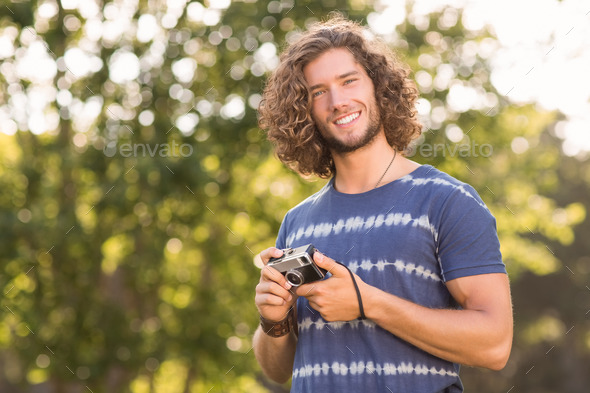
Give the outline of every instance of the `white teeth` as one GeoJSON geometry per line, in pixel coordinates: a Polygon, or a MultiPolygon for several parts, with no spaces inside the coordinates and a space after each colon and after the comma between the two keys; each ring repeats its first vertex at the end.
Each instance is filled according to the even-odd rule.
{"type": "Polygon", "coordinates": [[[357,112],[335,121],[335,124],[340,125],[348,124],[349,123],[356,119],[361,115],[359,114],[361,113],[357,112]]]}

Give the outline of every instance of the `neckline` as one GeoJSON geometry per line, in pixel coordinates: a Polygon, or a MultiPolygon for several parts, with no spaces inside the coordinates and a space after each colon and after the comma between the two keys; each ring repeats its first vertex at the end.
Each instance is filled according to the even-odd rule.
{"type": "Polygon", "coordinates": [[[373,189],[360,193],[350,194],[341,192],[335,189],[334,185],[335,177],[332,177],[329,181],[327,185],[329,188],[329,192],[337,196],[348,198],[356,198],[363,197],[378,193],[386,190],[398,184],[408,178],[416,175],[420,173],[426,169],[431,168],[432,165],[424,164],[419,166],[411,172],[401,177],[383,185],[373,189]]]}

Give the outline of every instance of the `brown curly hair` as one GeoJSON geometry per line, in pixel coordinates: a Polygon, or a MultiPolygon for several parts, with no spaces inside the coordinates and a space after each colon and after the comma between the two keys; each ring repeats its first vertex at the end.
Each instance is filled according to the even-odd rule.
{"type": "Polygon", "coordinates": [[[311,116],[312,100],[303,72],[304,67],[327,50],[346,47],[352,52],[357,63],[365,68],[374,85],[375,96],[388,143],[399,152],[403,152],[411,141],[421,134],[421,125],[416,117],[415,102],[418,97],[418,92],[413,82],[408,77],[410,72],[407,66],[399,61],[392,51],[382,42],[376,39],[368,39],[363,28],[358,24],[337,15],[324,22],[317,23],[284,50],[280,57],[280,64],[268,79],[258,110],[260,127],[267,131],[269,140],[274,144],[278,158],[285,164],[303,175],[316,175],[325,179],[335,173],[333,158],[311,116]]]}

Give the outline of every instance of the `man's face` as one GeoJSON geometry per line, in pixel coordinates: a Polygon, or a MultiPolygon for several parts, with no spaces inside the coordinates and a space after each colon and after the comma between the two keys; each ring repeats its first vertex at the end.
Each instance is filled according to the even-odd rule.
{"type": "Polygon", "coordinates": [[[329,149],[335,153],[348,153],[368,145],[382,129],[378,107],[375,100],[373,83],[362,66],[356,62],[351,52],[345,48],[337,48],[325,52],[304,67],[304,76],[309,86],[313,101],[312,108],[312,116],[329,149]]]}

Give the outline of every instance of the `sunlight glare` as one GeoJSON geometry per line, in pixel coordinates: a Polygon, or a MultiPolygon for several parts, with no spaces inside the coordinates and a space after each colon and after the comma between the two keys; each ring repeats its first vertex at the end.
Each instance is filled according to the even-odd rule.
{"type": "Polygon", "coordinates": [[[124,50],[119,50],[112,55],[109,64],[109,77],[114,82],[120,84],[133,80],[139,76],[140,68],[139,60],[135,54],[124,50]]]}

